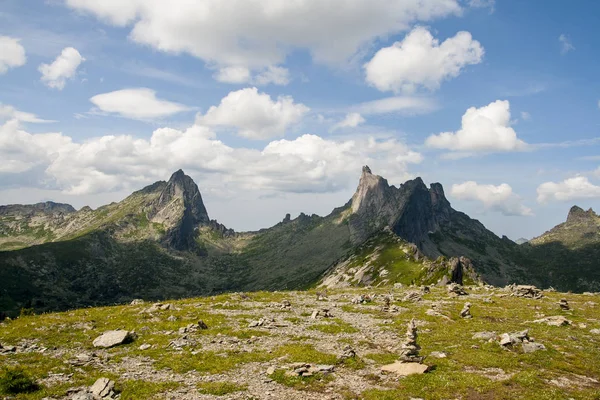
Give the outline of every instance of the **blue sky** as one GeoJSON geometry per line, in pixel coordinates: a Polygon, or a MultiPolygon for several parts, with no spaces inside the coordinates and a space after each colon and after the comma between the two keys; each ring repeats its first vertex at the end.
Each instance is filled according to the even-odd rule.
{"type": "Polygon", "coordinates": [[[396,185],[419,175],[428,183],[441,181],[454,208],[466,212],[500,235],[534,237],[564,220],[571,205],[597,208],[600,191],[600,82],[596,77],[600,60],[597,20],[600,4],[594,1],[569,2],[554,0],[539,2],[472,0],[323,1],[281,2],[277,0],[170,2],[132,0],[124,1],[63,0],[34,1],[4,0],[0,6],[0,159],[0,203],[30,203],[48,199],[95,207],[120,198],[181,168],[198,182],[211,217],[239,231],[271,226],[288,212],[325,214],[350,199],[364,163],[396,185]]]}

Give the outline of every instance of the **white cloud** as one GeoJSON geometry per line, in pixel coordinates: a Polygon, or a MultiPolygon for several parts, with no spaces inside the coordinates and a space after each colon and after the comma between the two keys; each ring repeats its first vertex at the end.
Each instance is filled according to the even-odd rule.
{"type": "Polygon", "coordinates": [[[265,70],[261,72],[254,78],[253,82],[258,85],[265,85],[269,84],[282,85],[287,85],[290,80],[289,74],[289,70],[286,68],[275,66],[268,66],[265,70]]]}
{"type": "Polygon", "coordinates": [[[474,181],[467,181],[467,182],[452,185],[451,192],[451,196],[462,200],[482,202],[485,210],[497,211],[507,216],[529,216],[533,215],[532,210],[521,203],[521,198],[513,192],[510,185],[503,183],[497,186],[489,184],[479,184],[474,181]]]}
{"type": "Polygon", "coordinates": [[[522,111],[520,114],[522,120],[527,121],[531,119],[531,116],[529,112],[522,111]]]}
{"type": "Polygon", "coordinates": [[[251,79],[251,73],[249,69],[245,67],[241,66],[227,66],[229,67],[224,67],[218,70],[213,77],[220,82],[236,84],[248,83],[251,79]]]}
{"type": "Polygon", "coordinates": [[[354,128],[361,124],[367,121],[358,113],[353,112],[346,115],[344,119],[333,125],[330,130],[332,132],[339,129],[348,128],[354,128]]]}
{"type": "Polygon", "coordinates": [[[154,131],[149,139],[141,139],[126,135],[91,138],[81,143],[74,143],[71,139],[60,134],[32,135],[21,130],[14,121],[0,127],[0,156],[4,161],[1,173],[18,173],[41,167],[45,168],[45,174],[39,182],[51,182],[68,194],[79,195],[121,190],[131,190],[153,181],[164,178],[180,167],[190,173],[196,171],[203,177],[202,190],[229,190],[239,193],[247,191],[259,191],[263,194],[276,192],[291,193],[330,193],[349,188],[355,185],[362,165],[367,164],[394,182],[408,178],[407,165],[422,161],[421,155],[394,139],[380,140],[371,137],[349,140],[331,140],[312,135],[303,135],[293,140],[279,140],[268,143],[262,150],[231,147],[218,140],[209,127],[196,125],[184,130],[161,128],[154,131]]]}
{"type": "Polygon", "coordinates": [[[417,88],[422,87],[432,90],[438,88],[442,81],[458,76],[463,68],[467,65],[480,63],[484,53],[484,49],[478,41],[474,40],[469,32],[462,31],[440,43],[425,27],[416,27],[403,40],[395,43],[391,46],[380,49],[364,67],[366,74],[366,81],[371,85],[382,91],[407,92],[414,92],[417,88]]]}
{"type": "Polygon", "coordinates": [[[2,161],[0,164],[0,173],[20,173],[31,169],[36,166],[50,163],[59,151],[67,151],[71,149],[71,139],[58,133],[31,134],[21,129],[18,119],[11,119],[0,126],[0,158],[2,161]]]}
{"type": "Polygon", "coordinates": [[[39,72],[42,74],[41,81],[46,85],[51,88],[62,90],[66,84],[66,80],[74,77],[80,64],[85,60],[75,48],[71,47],[66,47],[61,53],[51,64],[41,64],[38,68],[39,72]]]}
{"type": "Polygon", "coordinates": [[[565,55],[567,53],[570,51],[575,50],[575,48],[568,37],[564,34],[561,34],[558,39],[561,46],[561,54],[565,55]]]}
{"type": "Polygon", "coordinates": [[[248,83],[255,84],[260,86],[269,84],[282,85],[286,85],[290,82],[289,74],[289,70],[285,68],[276,66],[268,66],[253,76],[249,68],[242,66],[230,66],[220,68],[213,76],[217,81],[234,84],[241,84],[248,83]]]}
{"type": "Polygon", "coordinates": [[[256,87],[231,92],[221,100],[219,106],[213,106],[202,116],[198,116],[198,123],[210,126],[236,127],[239,135],[251,139],[261,140],[284,135],[287,129],[292,125],[300,121],[303,116],[308,112],[309,108],[302,104],[294,102],[293,98],[289,96],[280,96],[274,101],[267,93],[259,93],[256,87]]]}
{"type": "Polygon", "coordinates": [[[126,118],[145,120],[167,117],[182,112],[191,110],[191,108],[181,104],[157,98],[155,91],[147,88],[134,88],[130,89],[124,89],[97,95],[89,99],[101,112],[119,115],[126,118]]]}
{"type": "Polygon", "coordinates": [[[495,10],[495,0],[469,0],[468,3],[469,6],[475,8],[488,8],[491,15],[495,10]]]}
{"type": "Polygon", "coordinates": [[[20,44],[18,39],[6,36],[0,36],[0,75],[6,73],[9,68],[13,68],[21,66],[26,63],[26,55],[24,47],[20,44]]]}
{"type": "Polygon", "coordinates": [[[498,100],[480,108],[470,107],[463,116],[461,129],[456,132],[445,132],[427,137],[425,144],[431,147],[456,151],[471,152],[484,152],[517,151],[526,149],[527,144],[518,138],[516,133],[511,126],[510,111],[510,105],[508,101],[498,100]]]}
{"type": "Polygon", "coordinates": [[[396,96],[362,103],[350,108],[354,111],[366,115],[374,115],[391,113],[412,114],[418,114],[427,113],[433,111],[437,108],[436,102],[432,98],[422,97],[396,96]]]}
{"type": "Polygon", "coordinates": [[[552,200],[561,201],[567,201],[594,198],[600,198],[600,186],[597,186],[591,183],[587,177],[581,176],[576,176],[557,183],[553,182],[546,182],[538,186],[537,191],[537,201],[540,203],[545,203],[552,200]]]}
{"type": "Polygon", "coordinates": [[[52,120],[45,120],[40,118],[34,114],[17,110],[16,108],[10,105],[0,103],[0,121],[5,121],[13,119],[19,121],[23,122],[36,123],[46,123],[57,122],[52,120]]]}
{"type": "Polygon", "coordinates": [[[406,30],[417,21],[428,21],[452,15],[459,15],[462,10],[457,0],[355,0],[350,3],[346,0],[308,0],[302,1],[256,0],[238,1],[233,4],[217,0],[192,1],[186,0],[130,0],[126,1],[66,0],[68,7],[91,14],[109,23],[120,26],[133,26],[129,36],[132,41],[166,52],[175,53],[188,53],[205,61],[211,67],[242,66],[253,70],[284,63],[287,55],[296,49],[307,49],[317,63],[341,64],[378,38],[386,37],[406,30]]]}

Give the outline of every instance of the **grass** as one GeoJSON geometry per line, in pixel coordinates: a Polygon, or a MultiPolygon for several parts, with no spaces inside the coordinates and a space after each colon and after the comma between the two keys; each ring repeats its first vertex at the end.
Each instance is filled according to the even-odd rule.
{"type": "Polygon", "coordinates": [[[231,382],[201,382],[196,385],[200,393],[205,394],[217,396],[222,396],[233,393],[247,390],[247,385],[242,385],[231,382]]]}
{"type": "Polygon", "coordinates": [[[142,380],[128,380],[121,384],[121,400],[128,400],[149,399],[158,398],[158,395],[166,392],[175,390],[182,386],[177,382],[154,382],[142,380]]]}
{"type": "Polygon", "coordinates": [[[350,334],[359,332],[359,330],[351,325],[338,318],[331,320],[332,322],[312,325],[308,329],[317,330],[324,333],[333,335],[337,334],[344,333],[350,334]]]}
{"type": "Polygon", "coordinates": [[[40,387],[21,367],[4,367],[0,373],[0,393],[11,395],[23,393],[28,393],[36,391],[40,389],[40,387]]]}
{"type": "Polygon", "coordinates": [[[299,390],[318,392],[323,392],[327,385],[334,379],[330,374],[326,375],[318,373],[308,377],[300,376],[293,376],[287,375],[285,370],[275,370],[275,372],[269,377],[280,384],[299,390]]]}

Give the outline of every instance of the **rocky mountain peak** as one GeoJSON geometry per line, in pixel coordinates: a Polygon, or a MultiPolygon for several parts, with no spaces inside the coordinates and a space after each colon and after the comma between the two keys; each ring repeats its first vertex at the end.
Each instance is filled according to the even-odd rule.
{"type": "Polygon", "coordinates": [[[205,225],[211,222],[203,202],[201,194],[198,187],[191,177],[187,176],[181,169],[173,173],[160,195],[153,205],[153,209],[150,216],[153,221],[165,224],[169,229],[165,239],[168,245],[177,249],[189,249],[194,243],[193,236],[196,228],[200,225],[205,225]]]}
{"type": "Polygon", "coordinates": [[[361,175],[357,189],[352,198],[352,212],[355,213],[369,204],[374,205],[380,204],[384,200],[386,191],[389,190],[390,186],[386,180],[380,176],[372,174],[371,169],[367,166],[363,166],[361,175]]]}
{"type": "Polygon", "coordinates": [[[567,218],[567,223],[574,223],[581,222],[598,216],[591,208],[586,211],[579,207],[575,205],[569,211],[567,218]]]}

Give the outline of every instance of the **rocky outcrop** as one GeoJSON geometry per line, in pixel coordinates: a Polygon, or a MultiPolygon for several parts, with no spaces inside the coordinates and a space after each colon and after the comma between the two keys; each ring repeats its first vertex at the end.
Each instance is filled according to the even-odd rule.
{"type": "Polygon", "coordinates": [[[579,223],[599,216],[591,208],[586,211],[579,207],[575,205],[569,211],[566,222],[569,223],[579,223]]]}
{"type": "Polygon", "coordinates": [[[57,214],[61,213],[66,214],[76,212],[75,208],[69,204],[57,203],[50,201],[39,203],[31,205],[24,205],[16,204],[12,205],[0,206],[0,216],[7,215],[14,215],[31,216],[37,214],[57,214]]]}
{"type": "Polygon", "coordinates": [[[196,247],[194,239],[195,232],[198,226],[209,224],[210,220],[202,199],[199,189],[195,182],[181,170],[177,170],[171,177],[152,207],[148,217],[153,222],[160,223],[167,227],[167,232],[164,236],[162,241],[170,247],[179,250],[192,250],[196,247]]]}

